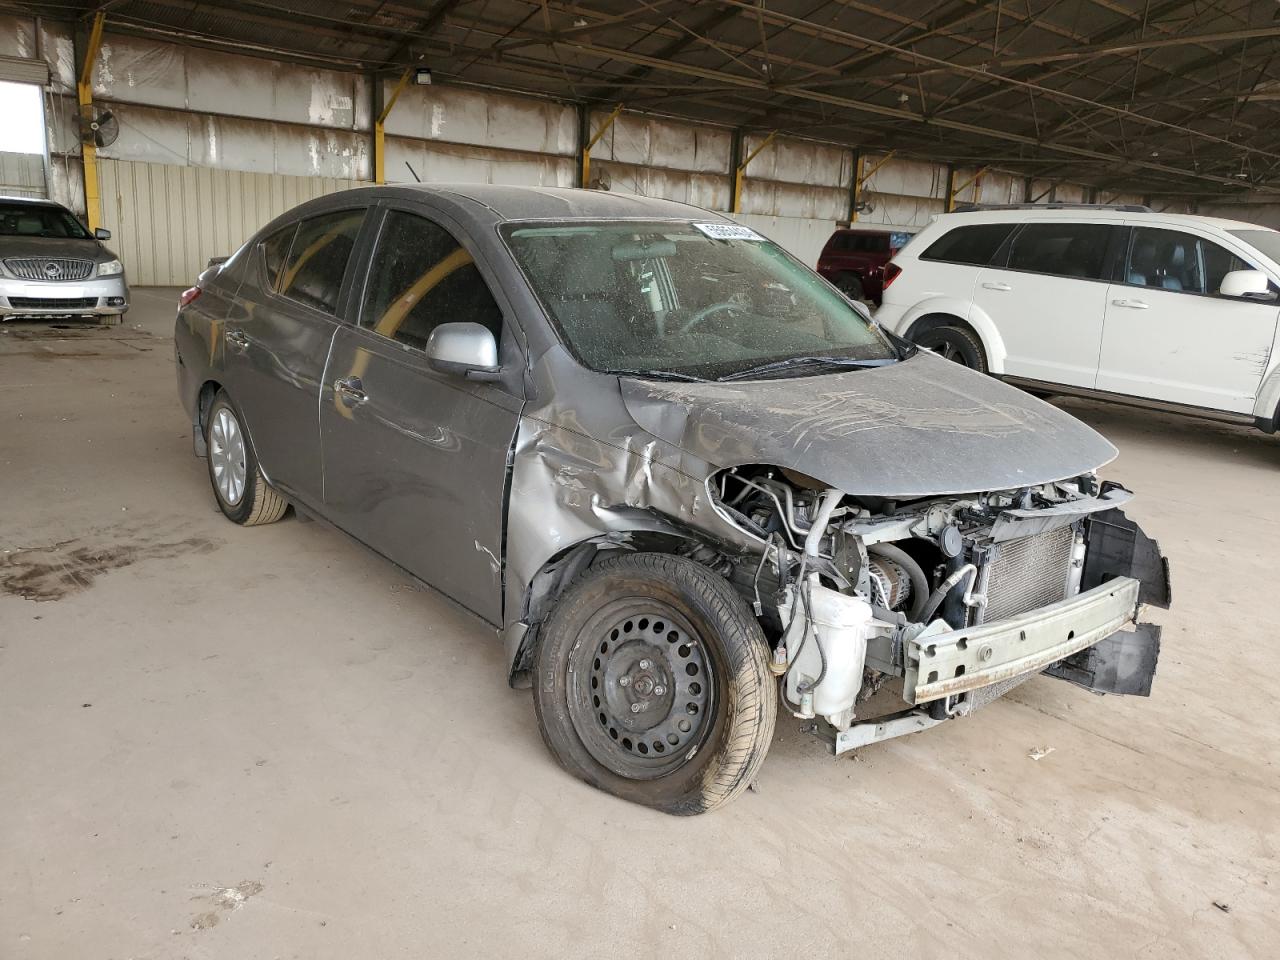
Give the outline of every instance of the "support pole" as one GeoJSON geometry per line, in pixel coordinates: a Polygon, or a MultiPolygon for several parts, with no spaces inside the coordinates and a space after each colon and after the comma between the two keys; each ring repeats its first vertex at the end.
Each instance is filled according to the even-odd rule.
{"type": "Polygon", "coordinates": [[[750,152],[735,169],[733,192],[731,204],[731,213],[741,213],[741,196],[744,183],[746,170],[751,161],[774,140],[777,134],[776,130],[770,132],[755,149],[750,152]]]}
{"type": "Polygon", "coordinates": [[[590,108],[586,107],[583,121],[581,125],[580,139],[582,143],[580,154],[580,185],[584,188],[590,188],[590,158],[592,149],[609,129],[620,114],[623,108],[623,104],[619,103],[608,116],[595,134],[587,137],[590,126],[590,108]]]}
{"type": "Polygon", "coordinates": [[[857,218],[857,207],[861,205],[863,190],[869,179],[895,155],[896,150],[889,151],[868,169],[866,169],[866,158],[859,149],[857,157],[852,188],[850,223],[855,222],[857,218]]]}
{"type": "MultiPolygon", "coordinates": [[[[80,116],[80,130],[88,130],[93,118],[92,89],[92,73],[101,44],[105,16],[105,12],[100,11],[95,15],[86,48],[77,85],[77,92],[80,116]]],[[[82,167],[85,202],[86,219],[90,232],[96,231],[102,225],[102,211],[96,159],[96,147],[91,134],[88,138],[81,136],[82,167]]]]}
{"type": "Polygon", "coordinates": [[[851,176],[848,203],[848,220],[850,224],[856,222],[860,203],[861,186],[864,158],[861,148],[855,148],[851,154],[851,176]]]}
{"type": "Polygon", "coordinates": [[[413,68],[406,68],[399,79],[374,123],[374,182],[378,184],[385,184],[385,122],[407,84],[413,72],[413,68]]]}
{"type": "Polygon", "coordinates": [[[951,185],[948,191],[947,212],[952,212],[955,207],[955,200],[956,196],[971,185],[977,184],[975,191],[975,203],[980,193],[981,180],[990,167],[983,166],[972,176],[958,185],[954,185],[953,175],[949,173],[949,181],[951,185]]]}

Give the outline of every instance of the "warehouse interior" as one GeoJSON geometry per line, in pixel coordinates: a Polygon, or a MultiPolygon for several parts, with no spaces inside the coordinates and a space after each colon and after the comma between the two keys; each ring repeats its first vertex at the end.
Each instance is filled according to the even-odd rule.
{"type": "Polygon", "coordinates": [[[775,957],[794,950],[924,956],[1272,957],[1280,950],[1279,724],[1263,683],[1249,682],[1270,628],[1263,598],[1280,571],[1274,549],[1276,440],[1251,429],[1076,398],[1053,401],[1112,440],[1121,456],[1105,469],[1139,493],[1135,510],[1171,556],[1179,605],[1164,613],[1163,687],[1150,702],[1097,697],[1037,678],[966,723],[834,759],[781,716],[765,776],[727,812],[681,822],[592,791],[548,762],[524,691],[507,689],[493,632],[453,602],[320,523],[233,530],[219,516],[174,390],[173,327],[179,292],[277,216],[309,199],[374,184],[463,183],[579,188],[680,201],[733,217],[812,267],[838,227],[914,234],[940,214],[982,204],[1125,204],[1280,226],[1280,12],[1255,0],[948,0],[580,0],[353,0],[284,4],[253,0],[0,0],[0,82],[40,91],[41,148],[0,151],[0,196],[50,197],[110,236],[133,290],[123,324],[0,323],[0,484],[10,496],[0,515],[0,808],[0,957],[596,956],[603,952],[775,957]]]}

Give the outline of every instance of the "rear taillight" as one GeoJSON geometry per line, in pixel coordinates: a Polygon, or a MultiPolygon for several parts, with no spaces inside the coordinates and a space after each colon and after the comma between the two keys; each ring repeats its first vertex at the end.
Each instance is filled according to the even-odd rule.
{"type": "Polygon", "coordinates": [[[902,273],[902,269],[894,263],[891,262],[884,267],[882,285],[882,289],[887,289],[898,276],[902,273]]]}
{"type": "Polygon", "coordinates": [[[198,285],[187,289],[181,293],[179,302],[180,308],[187,306],[196,300],[202,293],[202,289],[198,285]]]}

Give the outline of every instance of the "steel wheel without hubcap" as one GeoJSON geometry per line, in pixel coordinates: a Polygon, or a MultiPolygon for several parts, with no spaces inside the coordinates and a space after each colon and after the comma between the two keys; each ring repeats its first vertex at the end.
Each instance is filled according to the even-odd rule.
{"type": "Polygon", "coordinates": [[[232,411],[224,405],[215,411],[209,430],[208,454],[216,488],[221,499],[230,506],[238,504],[244,495],[246,482],[246,450],[242,431],[232,411]]]}
{"type": "Polygon", "coordinates": [[[632,598],[608,603],[595,614],[582,631],[572,653],[570,711],[585,748],[597,762],[618,775],[637,780],[662,777],[689,760],[704,741],[714,718],[716,689],[706,647],[687,620],[667,604],[648,598],[632,598]]]}

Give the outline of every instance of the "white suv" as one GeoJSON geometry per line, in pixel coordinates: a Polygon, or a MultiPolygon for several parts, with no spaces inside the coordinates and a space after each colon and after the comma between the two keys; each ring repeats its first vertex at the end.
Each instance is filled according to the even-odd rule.
{"type": "Polygon", "coordinates": [[[1052,207],[1028,205],[939,215],[885,269],[883,303],[875,318],[888,330],[967,365],[1033,390],[1107,397],[1276,430],[1280,387],[1280,357],[1275,349],[1280,306],[1280,232],[1252,224],[1190,215],[1158,214],[1141,207],[1052,207]]]}

